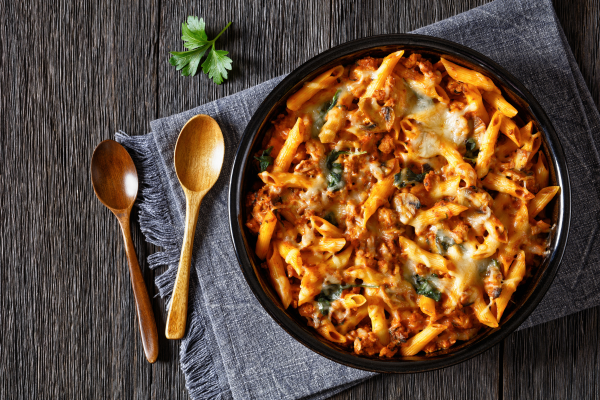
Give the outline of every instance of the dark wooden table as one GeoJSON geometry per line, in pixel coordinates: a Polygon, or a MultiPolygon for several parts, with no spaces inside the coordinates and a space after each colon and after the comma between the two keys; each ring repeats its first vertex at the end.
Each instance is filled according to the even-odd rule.
{"type": "MultiPolygon", "coordinates": [[[[122,241],[116,219],[94,197],[88,171],[93,147],[120,129],[136,135],[148,132],[150,120],[176,113],[247,88],[291,70],[313,55],[348,40],[374,34],[409,31],[478,6],[487,0],[364,1],[359,4],[339,0],[294,2],[224,0],[220,1],[113,0],[72,2],[68,0],[0,0],[0,399],[80,398],[85,399],[188,399],[184,377],[179,368],[178,343],[164,339],[165,305],[159,298],[152,300],[161,338],[159,362],[149,366],[142,352],[122,241]],[[205,17],[210,35],[216,34],[229,20],[234,23],[218,44],[230,52],[235,64],[230,79],[218,87],[203,76],[183,78],[168,63],[168,50],[181,50],[180,25],[189,13],[205,17]]],[[[459,366],[425,374],[380,376],[334,397],[337,399],[520,399],[600,399],[600,306],[514,334],[493,349],[459,366]]],[[[556,11],[596,104],[600,101],[600,5],[598,0],[555,1],[556,11]]],[[[157,292],[152,281],[160,271],[149,271],[145,258],[156,250],[144,241],[135,217],[132,232],[151,297],[157,292]]]]}

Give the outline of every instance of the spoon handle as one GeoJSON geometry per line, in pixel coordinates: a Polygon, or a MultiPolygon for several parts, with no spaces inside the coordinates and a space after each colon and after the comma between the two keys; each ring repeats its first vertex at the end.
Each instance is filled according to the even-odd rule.
{"type": "Polygon", "coordinates": [[[136,304],[136,308],[144,352],[148,362],[153,363],[157,360],[158,354],[158,337],[156,324],[150,300],[143,277],[141,273],[130,232],[130,216],[128,212],[123,215],[117,215],[121,226],[125,245],[132,287],[136,304]]]}
{"type": "Polygon", "coordinates": [[[186,192],[186,215],[185,230],[180,260],[179,266],[168,315],[165,334],[167,339],[182,339],[185,333],[188,302],[188,297],[190,274],[190,268],[195,230],[200,206],[203,196],[196,192],[186,192]]]}

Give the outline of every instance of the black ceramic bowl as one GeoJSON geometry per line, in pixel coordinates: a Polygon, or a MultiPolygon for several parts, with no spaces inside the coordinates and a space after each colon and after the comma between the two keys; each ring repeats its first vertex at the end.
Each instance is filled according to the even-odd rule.
{"type": "Polygon", "coordinates": [[[566,245],[570,218],[570,187],[565,157],[557,136],[548,118],[538,103],[525,87],[507,71],[488,58],[475,51],[452,42],[427,36],[406,34],[391,34],[360,39],[337,46],[314,57],[296,69],[280,82],[258,108],[247,127],[238,149],[231,174],[229,197],[229,214],[231,235],[242,271],[251,289],[264,308],[283,329],[300,342],[312,350],[334,361],[353,367],[373,371],[391,373],[411,373],[443,368],[466,360],[494,346],[517,328],[532,312],[548,290],[556,274],[566,245]],[[254,253],[256,238],[245,228],[246,214],[244,200],[252,185],[257,179],[257,171],[252,165],[252,157],[262,146],[262,139],[276,116],[284,111],[287,97],[301,88],[302,84],[335,65],[347,64],[366,56],[380,57],[401,49],[418,52],[426,56],[443,56],[454,62],[483,73],[492,79],[502,91],[503,96],[519,109],[519,117],[526,122],[533,119],[536,128],[543,133],[542,150],[545,154],[549,164],[551,184],[560,186],[560,192],[550,205],[554,227],[551,233],[549,253],[540,266],[534,270],[533,275],[522,283],[513,297],[514,303],[509,305],[498,328],[482,329],[476,337],[466,342],[458,342],[448,349],[426,355],[388,359],[355,355],[350,351],[324,339],[292,308],[284,310],[276,293],[271,287],[266,273],[254,253]]]}

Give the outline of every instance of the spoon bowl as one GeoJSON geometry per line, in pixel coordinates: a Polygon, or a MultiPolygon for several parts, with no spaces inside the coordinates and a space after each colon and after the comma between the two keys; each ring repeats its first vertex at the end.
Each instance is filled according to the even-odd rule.
{"type": "Polygon", "coordinates": [[[204,196],[216,182],[220,173],[224,156],[224,140],[220,127],[214,119],[206,115],[197,115],[189,120],[180,132],[175,149],[174,158],[175,170],[186,197],[186,213],[185,230],[179,266],[166,325],[166,337],[170,339],[181,339],[185,334],[191,259],[195,229],[201,202],[204,196]]]}
{"type": "Polygon", "coordinates": [[[91,170],[92,183],[96,195],[103,204],[111,209],[120,210],[124,210],[132,206],[136,199],[138,188],[138,177],[136,168],[130,156],[122,146],[113,140],[105,140],[98,145],[95,150],[92,157],[91,170]]]}
{"type": "Polygon", "coordinates": [[[224,153],[224,141],[220,128],[214,119],[206,115],[197,115],[188,121],[181,131],[176,144],[174,158],[176,172],[181,185],[190,191],[195,192],[208,191],[215,183],[219,176],[223,161],[224,153]]]}
{"type": "Polygon", "coordinates": [[[91,165],[91,177],[94,191],[99,200],[117,217],[122,231],[129,268],[130,277],[135,300],[140,332],[146,358],[150,363],[154,363],[158,356],[158,335],[154,315],[143,277],[141,273],[130,231],[130,214],[137,195],[138,187],[138,176],[134,163],[127,151],[119,144],[112,140],[107,140],[100,143],[93,153],[91,165]]]}

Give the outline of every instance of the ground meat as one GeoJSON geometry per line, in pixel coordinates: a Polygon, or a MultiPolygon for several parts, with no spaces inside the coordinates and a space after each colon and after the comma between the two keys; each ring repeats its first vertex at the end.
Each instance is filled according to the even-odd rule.
{"type": "Polygon", "coordinates": [[[297,164],[299,163],[307,158],[307,154],[305,144],[301,143],[298,147],[292,161],[293,164],[297,164]]]}
{"type": "Polygon", "coordinates": [[[421,263],[417,263],[415,266],[415,271],[418,275],[422,276],[426,276],[430,274],[430,268],[426,266],[427,265],[421,263]]]}
{"type": "Polygon", "coordinates": [[[433,66],[430,61],[425,59],[421,59],[421,60],[418,64],[420,71],[425,75],[429,75],[433,73],[433,66]]]}
{"type": "Polygon", "coordinates": [[[415,334],[422,330],[425,326],[425,317],[418,311],[416,311],[411,314],[407,320],[407,327],[409,331],[415,334]]]}
{"type": "Polygon", "coordinates": [[[376,99],[377,101],[382,102],[385,100],[385,91],[381,89],[379,89],[374,91],[372,97],[376,99]]]}
{"type": "Polygon", "coordinates": [[[430,191],[435,185],[436,180],[439,180],[437,175],[433,173],[428,173],[430,174],[427,174],[423,181],[424,188],[428,191],[430,191]]]}
{"type": "Polygon", "coordinates": [[[449,105],[449,108],[451,112],[461,111],[462,110],[466,107],[466,103],[461,101],[456,100],[452,100],[449,105]]]}
{"type": "Polygon", "coordinates": [[[317,308],[311,303],[305,303],[298,307],[298,311],[301,316],[305,317],[308,321],[309,325],[316,328],[320,326],[319,315],[317,308]]]}
{"type": "Polygon", "coordinates": [[[365,354],[371,356],[375,354],[379,353],[382,346],[378,343],[378,339],[376,335],[367,328],[359,328],[356,330],[357,336],[354,342],[354,349],[357,355],[365,354]]]}
{"type": "Polygon", "coordinates": [[[311,159],[309,160],[303,160],[299,163],[298,163],[294,169],[294,172],[301,173],[311,177],[319,174],[320,170],[319,166],[319,162],[311,159]]]}
{"type": "Polygon", "coordinates": [[[248,196],[246,200],[247,206],[252,206],[252,212],[247,221],[246,225],[252,232],[257,233],[259,232],[259,227],[268,211],[274,208],[272,199],[275,194],[270,191],[268,186],[264,186],[253,196],[248,196]]]}
{"type": "Polygon", "coordinates": [[[447,91],[452,94],[458,94],[463,92],[463,83],[457,81],[452,78],[448,78],[448,82],[446,86],[447,91]]]}
{"type": "Polygon", "coordinates": [[[383,347],[380,352],[379,355],[381,357],[391,358],[392,357],[397,353],[397,349],[392,347],[388,345],[387,347],[383,347]]]}
{"type": "Polygon", "coordinates": [[[318,161],[322,159],[324,157],[325,149],[323,145],[320,141],[313,139],[311,139],[306,142],[306,152],[310,155],[312,160],[318,161]]]}
{"type": "Polygon", "coordinates": [[[381,228],[385,230],[394,228],[399,221],[397,213],[393,210],[384,207],[380,207],[377,211],[377,217],[381,228]]]}
{"type": "Polygon", "coordinates": [[[256,219],[252,218],[246,224],[246,225],[250,230],[252,232],[256,234],[258,234],[260,229],[260,224],[256,219]]]}
{"type": "Polygon", "coordinates": [[[391,325],[389,329],[391,344],[399,347],[401,344],[406,342],[408,338],[408,332],[406,328],[402,325],[400,319],[393,319],[391,325]]]}
{"type": "Polygon", "coordinates": [[[385,243],[381,243],[379,246],[378,250],[378,254],[383,260],[387,261],[391,261],[393,257],[388,247],[385,243]]]}
{"type": "Polygon", "coordinates": [[[375,71],[379,66],[380,64],[380,61],[374,58],[370,57],[365,57],[365,58],[358,60],[356,63],[358,66],[375,71]]]}
{"type": "Polygon", "coordinates": [[[458,218],[454,217],[449,221],[453,226],[452,230],[449,232],[451,236],[457,244],[463,243],[467,238],[467,234],[469,230],[469,225],[468,225],[458,218]]]}
{"type": "Polygon", "coordinates": [[[406,68],[410,69],[415,67],[420,60],[422,55],[413,53],[408,58],[404,57],[399,60],[406,68]]]}
{"type": "Polygon", "coordinates": [[[389,273],[390,269],[390,264],[388,261],[384,260],[380,260],[378,262],[377,261],[378,271],[385,274],[389,273]]]}
{"type": "Polygon", "coordinates": [[[382,153],[386,154],[390,154],[395,148],[394,140],[391,135],[387,134],[383,138],[380,143],[378,148],[382,153]]]}

